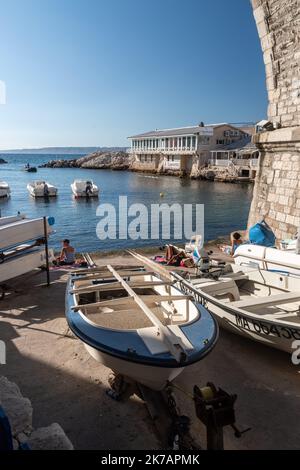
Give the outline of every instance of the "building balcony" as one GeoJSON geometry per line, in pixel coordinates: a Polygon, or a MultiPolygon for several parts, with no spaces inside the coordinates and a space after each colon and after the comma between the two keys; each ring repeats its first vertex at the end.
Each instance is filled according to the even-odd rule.
{"type": "Polygon", "coordinates": [[[240,167],[257,167],[258,163],[258,158],[249,159],[243,158],[237,159],[239,158],[235,158],[233,159],[210,159],[209,163],[211,164],[209,165],[216,166],[227,167],[231,165],[237,166],[240,167]]]}
{"type": "Polygon", "coordinates": [[[162,148],[157,149],[157,148],[153,149],[149,148],[145,149],[135,149],[131,148],[129,153],[134,154],[142,154],[173,155],[196,155],[197,152],[195,148],[192,148],[184,147],[182,148],[166,148],[162,149],[162,148]]]}

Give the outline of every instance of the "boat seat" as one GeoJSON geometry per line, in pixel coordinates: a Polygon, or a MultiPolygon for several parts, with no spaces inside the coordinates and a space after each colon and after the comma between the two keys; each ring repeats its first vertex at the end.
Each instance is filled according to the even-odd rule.
{"type": "Polygon", "coordinates": [[[300,292],[287,292],[282,294],[277,294],[265,297],[256,297],[252,296],[245,300],[230,302],[235,307],[242,308],[259,306],[264,305],[264,306],[271,305],[275,305],[288,303],[300,299],[300,292]]]}
{"type": "MultiPolygon", "coordinates": [[[[239,290],[234,280],[230,279],[215,281],[205,280],[209,282],[203,282],[199,283],[199,289],[204,292],[214,297],[218,297],[227,295],[236,302],[239,298],[240,300],[239,290]]],[[[194,287],[197,288],[197,284],[194,284],[194,287]]]]}

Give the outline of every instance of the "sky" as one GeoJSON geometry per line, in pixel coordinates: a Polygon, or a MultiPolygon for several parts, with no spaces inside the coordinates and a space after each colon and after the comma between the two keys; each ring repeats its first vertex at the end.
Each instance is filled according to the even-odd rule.
{"type": "Polygon", "coordinates": [[[0,79],[6,86],[6,104],[0,104],[0,149],[31,148],[54,146],[129,146],[127,137],[148,130],[194,125],[200,123],[255,121],[265,118],[267,101],[263,60],[250,0],[20,0],[0,0],[0,79]]]}

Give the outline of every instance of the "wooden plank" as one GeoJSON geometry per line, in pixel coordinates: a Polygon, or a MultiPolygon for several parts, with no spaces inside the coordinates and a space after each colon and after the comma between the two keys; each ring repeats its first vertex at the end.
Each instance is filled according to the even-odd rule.
{"type": "MultiPolygon", "coordinates": [[[[120,275],[124,278],[125,277],[139,277],[147,275],[155,275],[155,273],[154,272],[142,271],[126,271],[122,270],[124,271],[118,271],[120,275]]],[[[103,273],[97,273],[84,275],[84,280],[94,280],[107,279],[112,278],[112,276],[110,272],[105,272],[103,273]]]]}
{"type": "Polygon", "coordinates": [[[249,299],[238,301],[231,302],[229,305],[234,307],[243,308],[250,307],[274,305],[275,306],[281,304],[289,303],[295,300],[300,300],[300,292],[293,292],[291,293],[286,293],[273,295],[265,297],[250,297],[249,299]]]}
{"type": "Polygon", "coordinates": [[[128,283],[122,279],[117,272],[112,266],[108,265],[108,268],[119,282],[121,283],[123,287],[128,293],[132,297],[152,323],[153,325],[157,327],[161,335],[163,340],[167,346],[170,352],[179,363],[184,361],[186,358],[186,353],[184,345],[180,337],[174,334],[171,330],[164,326],[151,310],[138,295],[134,291],[128,283]]]}
{"type": "MultiPolygon", "coordinates": [[[[76,288],[70,291],[70,294],[74,294],[85,293],[106,291],[113,290],[117,290],[123,287],[121,282],[112,282],[110,283],[96,284],[92,284],[88,286],[76,288]]],[[[151,287],[168,285],[172,285],[174,282],[158,281],[143,281],[139,282],[133,281],[129,281],[128,286],[135,288],[151,287]]],[[[121,277],[120,279],[124,280],[121,277]]]]}
{"type": "Polygon", "coordinates": [[[134,257],[140,261],[145,265],[149,267],[154,271],[162,276],[163,278],[174,281],[174,279],[171,273],[164,267],[156,263],[152,260],[131,250],[128,250],[128,254],[129,253],[134,257]]]}
{"type": "MultiPolygon", "coordinates": [[[[127,305],[131,302],[134,306],[135,300],[131,297],[124,297],[120,298],[100,301],[88,304],[84,304],[71,307],[72,310],[75,311],[81,310],[83,308],[88,309],[95,308],[108,307],[112,307],[119,305],[127,305]]],[[[176,300],[192,300],[192,296],[186,295],[141,295],[139,296],[149,307],[149,304],[154,305],[157,303],[166,302],[170,302],[176,300]]]]}
{"type": "MultiPolygon", "coordinates": [[[[107,272],[108,270],[106,264],[105,266],[101,266],[92,268],[85,268],[77,269],[70,271],[73,274],[90,274],[94,272],[107,272]]],[[[115,269],[119,270],[123,269],[124,270],[132,270],[141,268],[144,266],[138,265],[117,265],[116,264],[115,269]]]]}

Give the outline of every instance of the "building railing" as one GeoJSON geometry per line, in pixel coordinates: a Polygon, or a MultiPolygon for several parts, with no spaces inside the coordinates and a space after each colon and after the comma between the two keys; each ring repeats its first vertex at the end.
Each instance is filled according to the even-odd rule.
{"type": "Polygon", "coordinates": [[[136,149],[130,149],[129,153],[136,154],[145,154],[149,153],[154,154],[183,154],[196,154],[196,149],[194,148],[182,147],[184,148],[162,148],[156,149],[158,148],[152,149],[151,148],[145,149],[140,149],[142,148],[136,149]]]}
{"type": "Polygon", "coordinates": [[[232,164],[236,166],[240,166],[257,167],[258,163],[258,158],[249,159],[245,159],[236,158],[232,159],[210,159],[209,161],[210,165],[215,166],[219,166],[226,167],[231,165],[232,164]]]}

